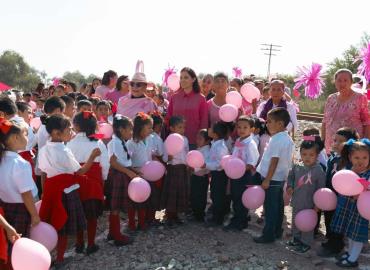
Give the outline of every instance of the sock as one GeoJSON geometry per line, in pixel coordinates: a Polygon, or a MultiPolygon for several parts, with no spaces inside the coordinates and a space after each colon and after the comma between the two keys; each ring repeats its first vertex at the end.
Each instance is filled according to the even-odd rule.
{"type": "Polygon", "coordinates": [[[66,250],[67,246],[67,241],[68,239],[66,235],[62,235],[58,234],[57,251],[57,257],[56,261],[58,262],[62,262],[64,259],[64,254],[66,250]]]}
{"type": "Polygon", "coordinates": [[[146,209],[139,209],[138,212],[138,222],[140,226],[141,229],[144,230],[147,228],[146,219],[146,209]]]}
{"type": "Polygon", "coordinates": [[[353,247],[353,242],[355,242],[351,239],[348,239],[348,251],[346,252],[350,253],[351,252],[353,247]]]}
{"type": "Polygon", "coordinates": [[[84,245],[84,231],[78,231],[77,233],[76,240],[76,244],[77,246],[81,246],[84,245]]]}
{"type": "Polygon", "coordinates": [[[348,259],[351,262],[356,262],[361,252],[363,247],[363,243],[361,242],[353,241],[352,239],[353,243],[352,246],[352,250],[349,251],[349,255],[350,255],[348,259]]]}
{"type": "Polygon", "coordinates": [[[112,219],[113,233],[114,240],[119,241],[129,241],[129,239],[126,235],[122,235],[120,231],[120,220],[119,215],[112,215],[112,219]]]}
{"type": "Polygon", "coordinates": [[[111,213],[110,212],[109,219],[109,231],[108,235],[111,236],[115,235],[114,234],[113,225],[113,221],[111,220],[115,219],[112,217],[115,216],[111,213]]]}
{"type": "Polygon", "coordinates": [[[87,223],[87,229],[88,241],[88,245],[89,247],[94,245],[95,244],[95,240],[97,225],[97,219],[89,219],[87,223]]]}
{"type": "Polygon", "coordinates": [[[135,213],[136,212],[134,208],[129,208],[128,211],[128,226],[130,230],[136,230],[135,213]]]}

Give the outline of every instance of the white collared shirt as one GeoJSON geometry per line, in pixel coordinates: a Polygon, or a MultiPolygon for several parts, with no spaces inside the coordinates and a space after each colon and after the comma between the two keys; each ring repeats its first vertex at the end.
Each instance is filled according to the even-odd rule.
{"type": "MultiPolygon", "coordinates": [[[[113,135],[111,140],[108,144],[108,152],[109,160],[113,155],[116,157],[117,161],[121,166],[126,167],[131,167],[132,165],[131,158],[128,158],[128,153],[130,157],[130,153],[125,151],[123,145],[123,143],[121,139],[114,135],[113,135]]],[[[126,144],[126,150],[127,148],[127,142],[126,144]]]]}
{"type": "Polygon", "coordinates": [[[87,137],[85,133],[78,133],[71,141],[67,143],[67,147],[71,150],[74,156],[79,163],[86,163],[90,156],[92,151],[97,148],[99,148],[101,152],[101,155],[95,158],[94,162],[99,162],[102,169],[102,179],[105,180],[107,179],[110,164],[109,163],[108,151],[104,143],[100,140],[92,141],[87,137]]]}
{"type": "Polygon", "coordinates": [[[244,161],[246,165],[250,165],[254,167],[256,167],[257,164],[259,159],[259,155],[258,148],[253,138],[253,135],[250,135],[250,136],[241,141],[239,137],[234,146],[233,152],[232,155],[239,158],[244,161]],[[242,144],[243,146],[241,147],[237,146],[238,144],[242,144]]]}
{"type": "Polygon", "coordinates": [[[7,203],[24,203],[21,194],[30,191],[32,191],[33,198],[37,196],[38,191],[34,181],[32,177],[32,172],[31,165],[18,154],[14,152],[9,151],[5,151],[2,159],[0,163],[0,173],[1,177],[0,194],[0,199],[7,203]]]}
{"type": "Polygon", "coordinates": [[[158,157],[159,157],[163,156],[164,152],[164,144],[162,139],[157,133],[153,132],[150,136],[151,143],[153,148],[153,154],[158,157]]]}
{"type": "MultiPolygon", "coordinates": [[[[208,144],[197,149],[200,153],[201,152],[205,161],[209,159],[210,151],[210,147],[208,144]]],[[[201,169],[199,168],[195,168],[194,170],[194,174],[198,176],[203,176],[209,174],[210,171],[206,168],[201,169]]]]}
{"type": "Polygon", "coordinates": [[[221,166],[221,160],[225,155],[229,155],[229,152],[224,140],[222,139],[221,139],[216,141],[212,141],[208,159],[206,161],[206,168],[210,170],[211,171],[221,171],[223,170],[221,166]]]}
{"type": "Polygon", "coordinates": [[[185,165],[187,164],[186,159],[186,157],[189,151],[189,144],[188,139],[184,136],[182,136],[184,140],[184,146],[181,151],[178,154],[174,155],[171,161],[168,161],[168,155],[165,149],[162,161],[167,162],[167,164],[174,165],[185,164],[185,165]]]}
{"type": "Polygon", "coordinates": [[[61,174],[73,174],[78,171],[81,167],[79,163],[74,156],[71,150],[65,146],[64,142],[54,142],[48,141],[45,146],[40,149],[38,157],[38,161],[39,167],[42,172],[46,173],[48,178],[61,174]]]}
{"type": "Polygon", "coordinates": [[[270,163],[272,158],[275,157],[279,158],[277,166],[273,176],[271,180],[278,181],[286,181],[290,169],[292,164],[292,160],[293,154],[294,144],[292,140],[287,131],[282,131],[272,136],[264,152],[260,163],[257,168],[257,171],[265,178],[269,169],[270,163]]]}
{"type": "Polygon", "coordinates": [[[149,135],[144,141],[142,140],[138,142],[136,142],[132,139],[127,142],[127,147],[129,152],[131,156],[132,167],[137,168],[141,168],[147,161],[151,161],[152,160],[153,148],[149,135]]]}

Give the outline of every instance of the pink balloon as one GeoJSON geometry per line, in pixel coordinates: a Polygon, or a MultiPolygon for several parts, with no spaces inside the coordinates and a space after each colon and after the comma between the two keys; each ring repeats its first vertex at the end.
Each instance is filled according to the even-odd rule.
{"type": "Polygon", "coordinates": [[[370,221],[370,191],[366,191],[361,193],[357,201],[357,208],[361,216],[366,219],[370,221]]]}
{"type": "Polygon", "coordinates": [[[182,150],[184,147],[184,140],[182,136],[180,134],[176,133],[171,133],[166,139],[164,143],[168,155],[175,155],[182,151],[182,150]]]}
{"type": "Polygon", "coordinates": [[[234,157],[231,155],[226,155],[222,157],[221,162],[221,167],[225,170],[227,162],[232,158],[234,157]]]}
{"type": "Polygon", "coordinates": [[[231,104],[226,104],[222,106],[221,107],[219,110],[219,116],[222,121],[227,122],[231,122],[235,120],[238,116],[238,108],[235,106],[231,104]]]}
{"type": "Polygon", "coordinates": [[[49,270],[51,263],[51,257],[49,251],[41,244],[37,242],[27,238],[23,238],[16,240],[13,246],[11,258],[11,262],[14,270],[49,270]]]}
{"type": "Polygon", "coordinates": [[[204,159],[203,154],[199,151],[195,150],[188,152],[186,159],[187,165],[193,168],[201,168],[204,164],[204,159]]]}
{"type": "Polygon", "coordinates": [[[40,200],[36,202],[35,205],[37,212],[38,213],[39,213],[42,201],[43,200],[40,200]]]}
{"type": "Polygon", "coordinates": [[[57,232],[53,226],[49,224],[44,222],[40,222],[37,226],[32,227],[30,231],[30,238],[35,241],[45,246],[50,252],[55,248],[57,244],[58,238],[57,232]]]}
{"type": "Polygon", "coordinates": [[[147,161],[141,169],[142,176],[145,180],[152,181],[156,181],[162,178],[166,170],[164,166],[161,162],[157,161],[147,161]]]}
{"type": "Polygon", "coordinates": [[[265,192],[261,186],[252,186],[254,187],[250,187],[245,190],[242,196],[242,202],[245,207],[249,209],[257,209],[263,205],[265,198],[265,192]]]}
{"type": "Polygon", "coordinates": [[[255,99],[259,100],[261,95],[259,89],[253,85],[249,83],[247,83],[243,85],[240,90],[241,94],[244,98],[245,99],[250,103],[255,99]]]}
{"type": "Polygon", "coordinates": [[[167,84],[169,88],[173,91],[177,91],[180,87],[180,79],[178,75],[174,73],[170,75],[167,80],[167,84]]]}
{"type": "Polygon", "coordinates": [[[239,108],[242,106],[242,97],[239,92],[235,91],[231,91],[226,94],[226,103],[231,104],[239,108]]]}
{"type": "Polygon", "coordinates": [[[30,121],[30,125],[33,129],[38,130],[42,123],[41,122],[40,118],[38,117],[34,118],[33,117],[30,121]]]}
{"type": "Polygon", "coordinates": [[[132,179],[129,184],[128,187],[128,194],[131,200],[135,202],[140,203],[145,202],[149,197],[151,193],[151,189],[149,183],[145,180],[139,177],[135,177],[137,178],[132,179]]]}
{"type": "Polygon", "coordinates": [[[295,225],[300,231],[304,232],[308,232],[313,231],[316,226],[318,219],[317,213],[315,210],[311,209],[306,209],[298,212],[295,218],[294,223],[295,221],[295,225]]]}
{"type": "Polygon", "coordinates": [[[347,196],[355,196],[360,194],[363,190],[364,189],[362,185],[358,180],[360,178],[357,174],[350,170],[341,170],[334,174],[332,181],[333,186],[336,191],[341,194],[347,196]]]}
{"type": "Polygon", "coordinates": [[[321,188],[314,193],[314,195],[313,199],[316,206],[320,209],[324,211],[331,211],[336,209],[337,201],[337,197],[336,195],[331,189],[327,188],[321,188]]]}
{"type": "Polygon", "coordinates": [[[242,177],[245,174],[246,168],[245,162],[240,159],[235,157],[233,157],[228,161],[226,163],[225,172],[228,177],[232,179],[238,179],[242,177]]]}
{"type": "Polygon", "coordinates": [[[99,130],[98,132],[104,135],[104,139],[110,139],[112,137],[113,133],[113,127],[108,123],[107,123],[104,122],[99,124],[99,130]]]}

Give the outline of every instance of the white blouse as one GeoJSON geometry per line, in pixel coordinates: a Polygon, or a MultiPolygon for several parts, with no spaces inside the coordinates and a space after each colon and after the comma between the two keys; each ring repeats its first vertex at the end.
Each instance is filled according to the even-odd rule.
{"type": "Polygon", "coordinates": [[[235,143],[232,155],[241,159],[245,162],[246,165],[250,165],[254,167],[256,167],[257,164],[259,159],[259,153],[258,148],[253,138],[255,136],[251,135],[250,136],[241,141],[239,137],[235,143]]]}
{"type": "Polygon", "coordinates": [[[164,143],[162,139],[157,133],[153,132],[150,136],[151,144],[153,148],[153,154],[158,157],[159,157],[163,156],[164,152],[164,143]]]}
{"type": "Polygon", "coordinates": [[[99,162],[102,169],[102,176],[103,180],[106,180],[108,175],[109,169],[109,161],[108,152],[106,147],[104,143],[100,140],[92,141],[87,137],[85,133],[78,133],[71,141],[67,143],[67,147],[71,150],[76,160],[80,163],[86,163],[94,149],[99,148],[101,152],[101,155],[95,158],[94,162],[99,162]]]}
{"type": "Polygon", "coordinates": [[[206,168],[210,170],[211,171],[221,171],[223,170],[221,166],[221,160],[225,155],[229,155],[229,152],[224,140],[222,139],[216,141],[212,141],[210,150],[209,157],[206,161],[206,168]]]}
{"type": "Polygon", "coordinates": [[[32,191],[33,198],[37,196],[38,191],[34,181],[32,177],[32,172],[31,165],[18,154],[10,151],[6,151],[0,163],[0,173],[1,177],[0,194],[0,198],[3,202],[10,203],[24,203],[21,194],[30,191],[32,191]]]}
{"type": "Polygon", "coordinates": [[[153,145],[152,147],[150,136],[149,136],[143,141],[136,142],[132,139],[127,142],[127,147],[129,152],[131,156],[132,163],[132,167],[137,168],[141,168],[147,161],[151,161],[152,159],[153,149],[153,145]]]}
{"type": "MultiPolygon", "coordinates": [[[[121,165],[125,167],[131,167],[132,163],[131,158],[127,158],[130,156],[129,152],[124,151],[123,143],[121,139],[114,135],[113,135],[111,140],[108,144],[108,152],[109,160],[113,155],[117,158],[117,162],[121,165]]],[[[127,142],[126,144],[126,150],[127,148],[127,142]]]]}
{"type": "Polygon", "coordinates": [[[73,174],[81,168],[79,163],[74,156],[71,150],[65,146],[64,142],[54,142],[48,141],[45,146],[40,149],[38,157],[38,163],[39,167],[42,172],[46,173],[48,178],[61,174],[73,174]]]}

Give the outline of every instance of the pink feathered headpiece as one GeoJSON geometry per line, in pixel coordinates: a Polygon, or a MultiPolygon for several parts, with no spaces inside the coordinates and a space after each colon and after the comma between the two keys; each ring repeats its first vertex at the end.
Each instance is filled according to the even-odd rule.
{"type": "Polygon", "coordinates": [[[60,79],[61,78],[55,77],[52,79],[52,83],[55,87],[59,85],[60,81],[60,79]]]}
{"type": "Polygon", "coordinates": [[[325,84],[321,76],[322,65],[315,63],[314,62],[310,68],[305,67],[299,68],[298,69],[298,78],[295,79],[295,85],[293,89],[293,91],[298,89],[302,86],[304,86],[305,94],[305,96],[309,98],[314,99],[318,98],[322,93],[322,88],[323,88],[325,84]]]}
{"type": "Polygon", "coordinates": [[[242,76],[242,69],[238,67],[234,67],[232,68],[233,74],[233,76],[236,78],[241,78],[242,76]]]}
{"type": "Polygon", "coordinates": [[[166,69],[163,77],[163,85],[168,86],[168,79],[172,74],[176,74],[176,70],[175,67],[168,67],[168,69],[166,69]]]}
{"type": "Polygon", "coordinates": [[[360,50],[360,54],[358,60],[357,58],[357,62],[359,59],[361,62],[361,63],[358,68],[358,74],[364,76],[367,82],[369,82],[370,80],[370,41],[365,47],[360,50]]]}

